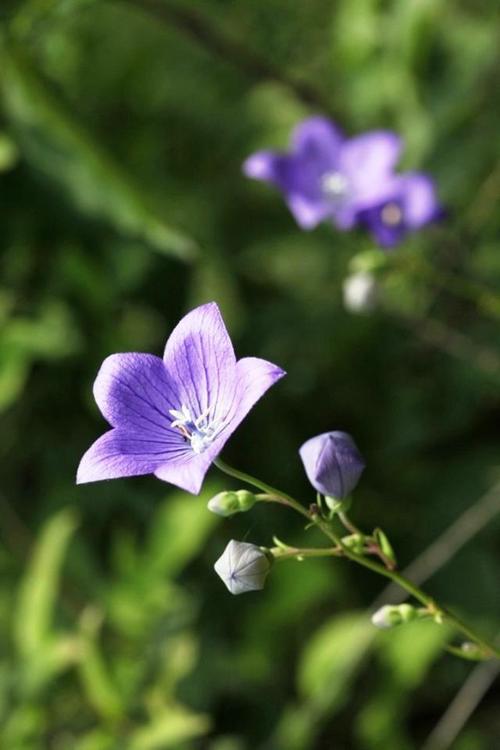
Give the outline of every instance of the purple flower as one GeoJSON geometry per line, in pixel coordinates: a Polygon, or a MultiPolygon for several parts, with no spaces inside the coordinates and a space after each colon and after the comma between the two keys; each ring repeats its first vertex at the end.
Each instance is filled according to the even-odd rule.
{"type": "Polygon", "coordinates": [[[150,354],[126,353],[111,355],[103,362],[94,384],[94,397],[103,415],[112,427],[92,445],[82,458],[78,469],[77,482],[82,483],[130,476],[151,474],[195,494],[199,493],[205,474],[230,436],[265,391],[286,373],[270,362],[251,357],[236,360],[232,344],[217,305],[210,303],[196,308],[181,320],[167,341],[163,359],[150,354]]]}
{"type": "Polygon", "coordinates": [[[324,495],[338,499],[343,499],[350,494],[358,482],[365,465],[364,461],[357,448],[351,436],[344,432],[336,431],[318,435],[305,442],[301,447],[299,452],[309,480],[315,489],[324,495]]]}
{"type": "Polygon", "coordinates": [[[438,202],[434,183],[432,179],[425,174],[415,173],[407,173],[395,177],[391,195],[376,206],[359,211],[358,218],[361,223],[371,230],[379,244],[384,247],[392,247],[398,244],[408,232],[415,231],[442,216],[443,210],[438,202]]]}
{"type": "Polygon", "coordinates": [[[302,229],[311,229],[325,219],[332,219],[340,229],[347,230],[354,226],[359,212],[384,202],[390,198],[393,184],[393,171],[400,154],[401,142],[397,135],[389,131],[373,131],[351,138],[346,138],[336,126],[326,118],[317,116],[304,120],[292,133],[292,148],[289,154],[266,151],[257,152],[248,158],[243,165],[244,173],[249,177],[273,183],[281,190],[289,208],[302,229]]]}

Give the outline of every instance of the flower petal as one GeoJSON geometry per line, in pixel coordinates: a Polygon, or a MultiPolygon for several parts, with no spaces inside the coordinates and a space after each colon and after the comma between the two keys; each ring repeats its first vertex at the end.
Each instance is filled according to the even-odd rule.
{"type": "Polygon", "coordinates": [[[148,434],[141,433],[135,434],[117,428],[109,431],[100,437],[87,451],[81,459],[77,474],[77,484],[124,477],[143,475],[153,473],[157,467],[170,458],[177,459],[185,449],[182,443],[172,444],[155,438],[148,434]]]}
{"type": "Polygon", "coordinates": [[[249,357],[239,360],[236,365],[236,384],[232,401],[226,416],[224,427],[211,445],[202,454],[189,453],[174,460],[170,460],[155,471],[155,476],[180,487],[194,494],[199,493],[204,477],[210,465],[219,455],[227,441],[253,406],[274,383],[286,374],[276,365],[261,359],[249,357]]]}
{"type": "Polygon", "coordinates": [[[177,388],[169,377],[164,364],[160,358],[150,354],[134,353],[123,353],[109,356],[103,362],[94,384],[94,397],[103,415],[112,426],[124,428],[130,431],[136,430],[147,431],[150,435],[167,439],[169,433],[174,440],[179,443],[179,435],[169,429],[171,419],[169,409],[178,407],[177,388]]]}
{"type": "Polygon", "coordinates": [[[238,426],[250,410],[269,388],[286,374],[281,368],[265,360],[253,357],[247,357],[238,361],[236,367],[237,378],[236,397],[232,410],[231,427],[231,433],[238,426]]]}
{"type": "Polygon", "coordinates": [[[183,318],[176,327],[167,341],[164,356],[164,363],[170,377],[177,385],[178,401],[172,408],[178,409],[185,405],[197,417],[210,409],[210,420],[225,419],[234,396],[236,376],[235,372],[236,360],[232,344],[217,304],[213,302],[198,307],[183,318]]]}
{"type": "Polygon", "coordinates": [[[253,154],[245,160],[242,167],[244,174],[250,178],[265,181],[274,181],[276,174],[276,162],[279,157],[275,152],[269,151],[261,151],[253,154]]]}
{"type": "Polygon", "coordinates": [[[373,234],[377,242],[381,247],[390,248],[394,247],[402,241],[407,232],[407,227],[403,218],[400,223],[393,225],[387,224],[383,219],[383,213],[384,205],[358,212],[357,217],[360,223],[368,228],[373,234]]]}
{"type": "Polygon", "coordinates": [[[404,219],[407,226],[412,229],[417,229],[434,220],[441,214],[441,208],[437,199],[435,185],[434,181],[425,174],[417,173],[409,173],[402,176],[400,180],[400,186],[404,210],[404,219]]]}
{"type": "Polygon", "coordinates": [[[242,168],[246,175],[253,178],[273,182],[281,191],[292,214],[300,227],[307,230],[315,227],[322,221],[333,215],[334,209],[331,202],[323,194],[321,184],[322,177],[327,173],[337,169],[341,148],[344,138],[339,129],[327,118],[316,116],[301,122],[294,131],[292,137],[292,153],[288,154],[269,151],[258,152],[247,159],[242,168]]]}
{"type": "Polygon", "coordinates": [[[274,183],[281,191],[290,210],[301,229],[312,229],[332,213],[331,205],[325,200],[320,188],[321,175],[328,169],[323,163],[314,159],[310,160],[298,155],[286,155],[269,152],[258,152],[247,159],[243,166],[245,174],[250,177],[267,181],[274,183]]]}
{"type": "Polygon", "coordinates": [[[360,208],[382,202],[389,194],[393,186],[393,176],[392,172],[398,161],[402,146],[401,139],[394,133],[390,131],[373,131],[352,138],[345,142],[342,148],[340,160],[341,170],[347,177],[353,188],[353,199],[360,208]]]}
{"type": "Polygon", "coordinates": [[[321,222],[333,214],[331,206],[322,198],[312,199],[298,193],[293,193],[286,197],[286,202],[297,223],[302,229],[307,230],[313,229],[321,222]]]}
{"type": "Polygon", "coordinates": [[[309,480],[315,489],[322,494],[340,499],[345,498],[354,489],[365,467],[365,463],[351,436],[345,432],[334,431],[327,433],[323,433],[308,440],[299,448],[299,453],[309,480]]]}
{"type": "Polygon", "coordinates": [[[201,454],[197,454],[190,450],[184,454],[163,463],[154,470],[154,473],[157,478],[175,485],[186,491],[196,495],[200,493],[204,478],[209,468],[217,453],[214,456],[213,445],[208,450],[201,454]]]}
{"type": "Polygon", "coordinates": [[[333,169],[337,166],[340,148],[345,139],[339,128],[329,119],[319,116],[314,116],[301,122],[294,130],[292,136],[293,149],[300,158],[323,164],[323,172],[333,169]]]}

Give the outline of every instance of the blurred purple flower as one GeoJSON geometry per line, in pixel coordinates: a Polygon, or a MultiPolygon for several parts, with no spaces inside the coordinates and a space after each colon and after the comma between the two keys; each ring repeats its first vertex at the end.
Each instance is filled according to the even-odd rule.
{"type": "Polygon", "coordinates": [[[443,214],[443,210],[438,201],[433,180],[425,174],[415,173],[407,173],[394,177],[392,194],[382,202],[376,206],[362,210],[358,215],[359,222],[367,227],[373,234],[378,243],[384,247],[393,247],[399,243],[408,232],[416,231],[425,225],[440,218],[443,214]]]}
{"type": "Polygon", "coordinates": [[[335,431],[318,435],[305,442],[301,447],[299,452],[308,478],[315,489],[321,494],[341,500],[348,496],[357,484],[362,472],[365,467],[365,463],[350,435],[344,432],[335,431]]]}
{"type": "Polygon", "coordinates": [[[217,305],[209,302],[193,310],[180,321],[167,341],[163,359],[150,354],[126,353],[110,355],[103,363],[94,384],[94,397],[103,415],[113,428],[98,439],[82,457],[78,470],[76,483],[82,483],[138,475],[151,474],[195,494],[199,493],[206,472],[238,425],[265,391],[286,373],[268,361],[250,357],[236,361],[232,344],[217,305]]]}
{"type": "Polygon", "coordinates": [[[393,183],[393,170],[398,160],[401,148],[401,141],[395,133],[388,131],[373,131],[351,138],[346,138],[333,122],[325,118],[317,116],[305,120],[297,126],[292,135],[292,148],[289,154],[270,151],[256,152],[244,162],[243,171],[248,177],[273,183],[281,190],[289,208],[302,229],[311,229],[324,220],[332,219],[340,229],[347,230],[354,226],[359,212],[383,203],[391,198],[393,183]]]}

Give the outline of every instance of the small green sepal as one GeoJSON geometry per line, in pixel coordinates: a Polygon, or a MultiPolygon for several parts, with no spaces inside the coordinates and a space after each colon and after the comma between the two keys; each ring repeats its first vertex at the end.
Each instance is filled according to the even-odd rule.
{"type": "Polygon", "coordinates": [[[352,500],[350,496],[343,499],[336,498],[331,496],[325,496],[325,503],[332,513],[332,514],[345,513],[349,510],[352,504],[352,500]]]}
{"type": "Polygon", "coordinates": [[[373,533],[373,538],[386,558],[390,560],[396,567],[397,561],[393,548],[388,539],[386,535],[380,528],[376,528],[373,533]]]}

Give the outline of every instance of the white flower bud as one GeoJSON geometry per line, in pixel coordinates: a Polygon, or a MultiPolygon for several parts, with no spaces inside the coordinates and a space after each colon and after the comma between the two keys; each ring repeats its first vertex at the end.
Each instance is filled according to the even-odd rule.
{"type": "Polygon", "coordinates": [[[265,580],[271,566],[271,561],[262,549],[252,544],[231,540],[221,556],[214,565],[214,569],[232,594],[238,594],[253,590],[261,590],[264,586],[265,580]]]}
{"type": "Polygon", "coordinates": [[[409,622],[422,616],[421,612],[411,605],[405,604],[399,605],[385,605],[375,612],[371,619],[372,624],[379,629],[388,629],[406,622],[409,622]]]}
{"type": "Polygon", "coordinates": [[[365,271],[359,271],[352,274],[345,279],[343,283],[343,294],[344,306],[349,312],[358,313],[369,312],[376,307],[377,295],[377,285],[375,277],[372,273],[365,271]]]}

